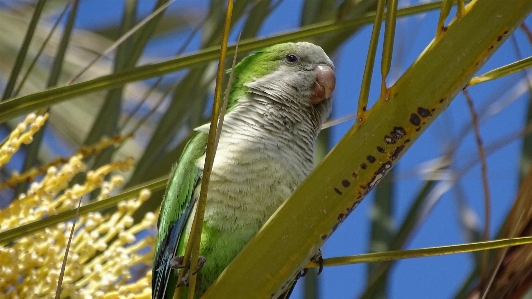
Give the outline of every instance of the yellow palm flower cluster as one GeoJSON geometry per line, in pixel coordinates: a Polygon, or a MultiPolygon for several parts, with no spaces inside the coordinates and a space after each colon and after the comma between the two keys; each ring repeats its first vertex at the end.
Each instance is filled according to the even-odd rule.
{"type": "MultiPolygon", "coordinates": [[[[151,293],[150,278],[148,269],[153,256],[154,237],[150,233],[145,237],[137,238],[138,233],[154,229],[157,217],[154,213],[147,213],[142,221],[135,224],[132,215],[150,195],[149,190],[143,190],[137,197],[119,203],[115,212],[108,214],[94,212],[82,215],[76,220],[61,286],[61,298],[136,298],[149,297],[151,293]],[[131,266],[146,264],[141,274],[142,278],[132,282],[131,266]]],[[[128,171],[133,165],[133,160],[129,158],[122,161],[116,161],[91,171],[86,171],[86,166],[83,161],[84,155],[79,153],[69,158],[67,163],[60,166],[48,166],[40,179],[32,183],[26,193],[21,195],[6,208],[0,211],[0,233],[77,207],[82,197],[100,188],[100,192],[96,200],[104,200],[124,181],[123,177],[111,173],[115,171],[128,171]],[[83,184],[70,186],[73,177],[81,173],[85,173],[85,180],[83,184]],[[107,174],[112,176],[106,181],[107,174]]],[[[33,234],[23,236],[6,244],[0,244],[0,298],[51,298],[55,296],[73,221],[44,228],[33,234]]],[[[46,121],[47,115],[41,116],[29,115],[0,146],[0,167],[8,162],[21,145],[31,142],[32,137],[46,121]]],[[[17,173],[10,179],[16,182],[17,173]]]]}
{"type": "Polygon", "coordinates": [[[24,121],[16,126],[16,127],[11,133],[8,138],[0,147],[0,167],[7,163],[10,159],[18,150],[22,144],[28,144],[32,142],[32,136],[38,131],[48,118],[48,114],[44,114],[43,116],[37,116],[33,113],[26,117],[24,121]]]}

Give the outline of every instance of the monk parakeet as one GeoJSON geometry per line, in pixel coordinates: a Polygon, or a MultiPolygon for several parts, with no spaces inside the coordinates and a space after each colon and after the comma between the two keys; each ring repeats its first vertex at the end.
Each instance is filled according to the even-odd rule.
{"type": "MultiPolygon", "coordinates": [[[[291,194],[313,169],[314,144],[323,122],[329,115],[331,108],[331,95],[335,86],[334,64],[319,46],[306,42],[277,44],[259,51],[243,59],[234,69],[234,76],[229,95],[227,109],[211,174],[201,240],[200,255],[206,257],[206,263],[197,273],[196,298],[204,293],[224,269],[276,210],[291,194]]],[[[152,281],[153,298],[172,298],[176,288],[178,271],[171,267],[185,251],[201,183],[209,124],[196,128],[197,133],[188,143],[171,175],[160,211],[152,281]]]]}

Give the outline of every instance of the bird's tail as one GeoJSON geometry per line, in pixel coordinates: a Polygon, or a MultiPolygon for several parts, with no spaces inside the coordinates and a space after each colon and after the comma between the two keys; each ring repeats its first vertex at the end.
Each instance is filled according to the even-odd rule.
{"type": "Polygon", "coordinates": [[[156,254],[152,271],[152,299],[159,299],[172,298],[177,282],[177,274],[175,270],[170,267],[170,260],[174,257],[179,239],[179,226],[177,220],[171,227],[169,232],[163,240],[163,241],[160,245],[156,254]]]}

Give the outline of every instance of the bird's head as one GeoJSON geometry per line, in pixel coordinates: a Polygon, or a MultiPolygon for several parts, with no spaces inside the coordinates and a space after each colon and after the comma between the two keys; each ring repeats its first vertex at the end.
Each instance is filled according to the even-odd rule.
{"type": "Polygon", "coordinates": [[[265,48],[243,59],[235,68],[235,78],[232,85],[231,98],[234,102],[229,104],[229,109],[234,106],[236,101],[247,93],[252,93],[267,97],[283,105],[295,106],[301,109],[306,109],[313,113],[318,112],[322,122],[328,117],[331,106],[331,95],[335,87],[336,81],[334,71],[334,65],[322,48],[311,43],[305,42],[297,43],[283,43],[265,48]]]}

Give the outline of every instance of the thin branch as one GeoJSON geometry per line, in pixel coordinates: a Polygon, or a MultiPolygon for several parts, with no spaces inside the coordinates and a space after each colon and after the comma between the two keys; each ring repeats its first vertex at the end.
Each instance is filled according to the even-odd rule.
{"type": "Polygon", "coordinates": [[[365,117],[365,112],[367,108],[368,101],[371,82],[377,48],[383,16],[384,14],[385,0],[378,0],[377,5],[376,13],[374,21],[373,28],[364,71],[358,103],[357,114],[357,125],[361,124],[365,117]]]}
{"type": "MultiPolygon", "coordinates": [[[[147,90],[139,103],[135,107],[131,113],[122,121],[122,125],[120,127],[117,131],[120,132],[123,130],[132,118],[140,109],[148,99],[149,95],[156,89],[163,80],[164,76],[160,76],[157,80],[148,91],[147,90]]],[[[170,86],[157,102],[149,113],[143,118],[139,121],[132,132],[135,132],[159,107],[162,103],[165,97],[174,89],[177,84],[170,86]]],[[[204,23],[203,21],[198,23],[188,36],[184,43],[178,50],[174,56],[181,55],[185,50],[188,45],[189,45],[193,38],[202,27],[204,23]]]]}
{"type": "Polygon", "coordinates": [[[63,17],[67,11],[72,1],[69,1],[59,15],[56,21],[52,27],[49,33],[46,37],[38,50],[36,55],[29,65],[26,71],[18,85],[12,95],[14,97],[18,95],[32,70],[45,48],[63,17]]]}
{"type": "MultiPolygon", "coordinates": [[[[221,94],[225,59],[227,52],[227,46],[230,29],[233,6],[233,0],[228,0],[226,14],[222,43],[220,50],[219,62],[216,80],[215,95],[207,144],[203,173],[201,183],[200,196],[198,200],[190,235],[185,252],[185,261],[190,260],[189,273],[189,286],[188,299],[194,298],[197,275],[193,275],[190,271],[194,271],[197,267],[200,248],[200,242],[206,204],[207,193],[209,184],[209,180],[214,161],[218,131],[222,129],[218,127],[222,103],[221,94]]],[[[181,271],[179,277],[181,278],[185,271],[181,271]]]]}
{"type": "Polygon", "coordinates": [[[387,92],[386,79],[389,73],[393,54],[393,50],[395,33],[397,14],[397,10],[398,0],[387,0],[386,22],[385,27],[382,56],[381,67],[381,93],[379,99],[388,99],[387,92]]]}
{"type": "Polygon", "coordinates": [[[58,280],[56,291],[55,299],[60,299],[61,292],[62,288],[62,283],[66,266],[69,250],[71,246],[71,242],[73,237],[75,228],[76,220],[79,216],[79,211],[81,204],[81,197],[78,202],[78,206],[76,212],[76,218],[74,219],[68,241],[66,247],[61,269],[58,280]]]}
{"type": "Polygon", "coordinates": [[[128,31],[123,35],[102,53],[101,53],[96,57],[86,66],[79,72],[70,79],[65,85],[70,85],[76,80],[93,65],[100,59],[108,54],[116,48],[128,38],[137,31],[148,22],[156,16],[164,11],[168,6],[172,4],[175,0],[171,0],[158,8],[136,25],[128,31]]]}
{"type": "MultiPolygon", "coordinates": [[[[522,245],[532,244],[532,236],[526,236],[528,237],[509,238],[479,242],[475,242],[453,245],[432,247],[404,250],[369,253],[352,256],[347,256],[324,259],[323,262],[323,266],[327,267],[348,265],[361,263],[380,262],[411,258],[417,258],[453,254],[483,251],[522,245]]],[[[310,261],[304,266],[307,268],[319,267],[320,263],[314,261],[310,261]]]]}
{"type": "Polygon", "coordinates": [[[342,117],[330,120],[329,120],[322,125],[322,130],[330,127],[335,126],[341,123],[345,122],[349,120],[357,117],[357,112],[350,114],[342,117]]]}
{"type": "Polygon", "coordinates": [[[525,33],[529,41],[529,43],[531,43],[532,45],[532,32],[528,26],[524,23],[523,22],[520,26],[520,27],[525,33]]]}
{"type": "MultiPolygon", "coordinates": [[[[463,92],[469,108],[472,118],[472,123],[474,130],[475,137],[481,162],[481,168],[483,187],[484,194],[485,212],[484,237],[485,240],[489,240],[489,232],[491,221],[491,204],[490,191],[488,177],[488,172],[486,156],[485,150],[482,141],[478,116],[475,110],[473,101],[468,91],[464,90],[463,92]]],[[[488,261],[488,257],[487,252],[483,252],[481,271],[481,276],[483,276],[487,273],[485,273],[488,261]]]]}

